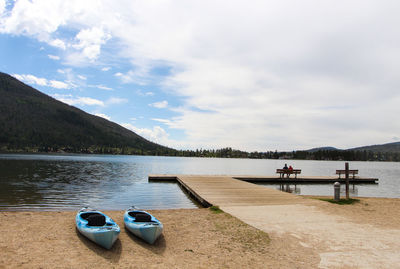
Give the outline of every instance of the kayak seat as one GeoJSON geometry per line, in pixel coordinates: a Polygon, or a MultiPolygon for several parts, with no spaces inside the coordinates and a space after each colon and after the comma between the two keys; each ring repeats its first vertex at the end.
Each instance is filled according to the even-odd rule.
{"type": "Polygon", "coordinates": [[[89,216],[96,215],[101,215],[101,214],[94,212],[89,212],[85,213],[81,213],[80,216],[81,218],[87,220],[89,216]]]}
{"type": "Polygon", "coordinates": [[[138,211],[130,211],[132,212],[128,212],[128,215],[132,217],[136,217],[137,214],[146,214],[144,212],[138,211]]]}
{"type": "Polygon", "coordinates": [[[143,213],[137,213],[135,217],[135,222],[151,222],[151,216],[149,214],[143,213]]]}
{"type": "Polygon", "coordinates": [[[104,226],[106,224],[106,220],[105,216],[104,216],[100,214],[95,214],[88,216],[87,221],[88,219],[88,225],[91,226],[104,226]]]}

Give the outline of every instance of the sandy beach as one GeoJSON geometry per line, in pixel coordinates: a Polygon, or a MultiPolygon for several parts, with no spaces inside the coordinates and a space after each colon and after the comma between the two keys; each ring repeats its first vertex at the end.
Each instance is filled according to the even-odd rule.
{"type": "MultiPolygon", "coordinates": [[[[208,209],[180,209],[178,210],[155,210],[149,211],[158,217],[164,224],[165,229],[163,234],[154,245],[149,245],[127,232],[123,226],[123,211],[106,211],[121,227],[121,235],[111,250],[106,250],[98,246],[79,234],[76,229],[74,219],[76,212],[0,212],[0,268],[150,268],[313,268],[318,268],[320,261],[318,246],[310,247],[305,245],[302,239],[287,233],[272,233],[268,234],[248,225],[226,213],[217,214],[208,209]]],[[[360,198],[361,202],[351,205],[338,205],[325,202],[315,202],[314,206],[329,215],[338,216],[351,222],[365,224],[372,229],[377,228],[381,230],[400,230],[400,199],[368,198],[360,198]]]]}

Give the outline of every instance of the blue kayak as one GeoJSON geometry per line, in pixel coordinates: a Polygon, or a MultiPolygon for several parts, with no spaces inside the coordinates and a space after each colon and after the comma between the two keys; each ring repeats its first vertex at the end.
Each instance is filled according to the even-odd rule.
{"type": "Polygon", "coordinates": [[[163,224],[157,219],[146,211],[136,209],[133,207],[125,211],[124,220],[125,226],[130,232],[149,243],[149,244],[153,244],[156,240],[161,234],[163,230],[163,224]]]}
{"type": "Polygon", "coordinates": [[[76,226],[80,233],[92,241],[107,249],[111,249],[112,246],[117,239],[120,232],[120,227],[109,217],[103,213],[99,211],[91,209],[86,208],[82,208],[76,215],[76,226]]]}

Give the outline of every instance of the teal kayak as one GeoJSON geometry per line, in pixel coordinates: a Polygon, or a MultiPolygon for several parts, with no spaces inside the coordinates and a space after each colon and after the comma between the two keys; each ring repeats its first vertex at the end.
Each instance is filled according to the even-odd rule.
{"type": "Polygon", "coordinates": [[[79,232],[90,240],[107,249],[111,249],[111,248],[117,239],[120,232],[120,227],[109,217],[103,213],[99,211],[87,208],[83,208],[76,214],[76,226],[79,232]]]}
{"type": "Polygon", "coordinates": [[[163,224],[156,218],[149,213],[145,211],[137,209],[133,207],[125,211],[124,217],[124,221],[126,229],[138,237],[144,240],[150,244],[153,244],[162,233],[163,229],[163,224]]]}

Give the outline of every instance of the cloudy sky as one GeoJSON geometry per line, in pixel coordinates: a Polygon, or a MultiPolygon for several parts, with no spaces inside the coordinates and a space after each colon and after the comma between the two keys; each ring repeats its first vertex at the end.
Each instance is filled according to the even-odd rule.
{"type": "Polygon", "coordinates": [[[252,151],[307,149],[322,146],[344,148],[400,141],[400,28],[400,1],[338,0],[280,0],[212,1],[168,0],[103,0],[22,0],[10,1],[0,0],[0,71],[8,73],[58,100],[118,123],[155,142],[179,149],[218,148],[229,146],[238,149],[252,151]]]}

